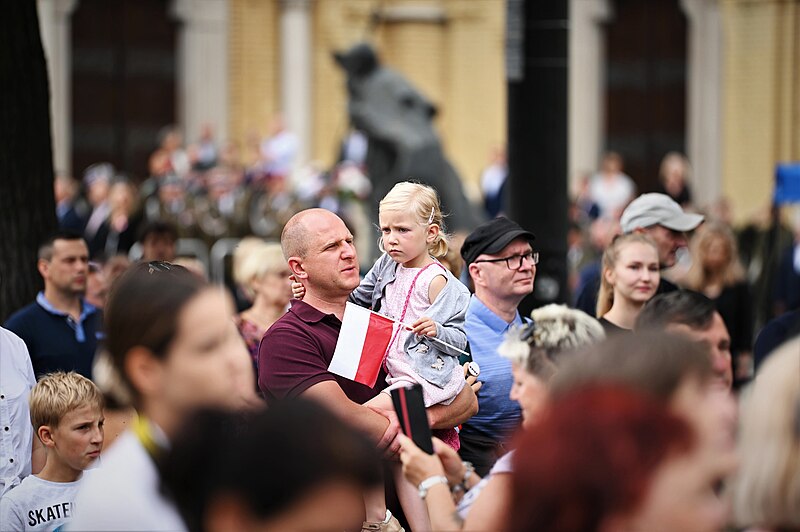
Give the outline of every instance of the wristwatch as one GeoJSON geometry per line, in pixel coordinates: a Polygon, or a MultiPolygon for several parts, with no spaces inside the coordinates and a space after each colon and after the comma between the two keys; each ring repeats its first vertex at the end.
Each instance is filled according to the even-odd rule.
{"type": "Polygon", "coordinates": [[[418,487],[419,493],[420,498],[424,500],[426,497],[429,489],[433,486],[437,484],[443,484],[448,485],[448,481],[446,476],[442,475],[436,475],[425,479],[420,483],[418,487]]]}

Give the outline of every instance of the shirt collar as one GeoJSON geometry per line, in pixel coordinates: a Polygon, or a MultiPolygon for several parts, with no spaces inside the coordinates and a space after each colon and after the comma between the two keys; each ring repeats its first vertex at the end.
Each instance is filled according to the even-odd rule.
{"type": "MultiPolygon", "coordinates": [[[[37,294],[36,301],[43,309],[52,314],[58,316],[66,317],[69,314],[53,307],[51,303],[45,298],[43,291],[41,291],[37,294]]],[[[82,322],[90,315],[96,312],[98,309],[81,298],[81,314],[78,321],[82,322]]]]}
{"type": "Polygon", "coordinates": [[[473,310],[477,318],[484,322],[492,330],[500,332],[504,332],[512,326],[519,326],[524,325],[518,311],[517,311],[513,320],[510,324],[498,316],[485,305],[478,297],[473,295],[474,302],[473,305],[473,310]]]}
{"type": "Polygon", "coordinates": [[[310,324],[319,322],[329,316],[337,320],[336,316],[332,314],[326,314],[302,300],[292,300],[290,311],[303,321],[310,324]]]}

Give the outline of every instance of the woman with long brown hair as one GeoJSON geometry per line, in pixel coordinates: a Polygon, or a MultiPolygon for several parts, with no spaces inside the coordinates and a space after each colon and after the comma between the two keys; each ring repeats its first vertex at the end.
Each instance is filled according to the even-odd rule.
{"type": "Polygon", "coordinates": [[[693,261],[684,281],[685,287],[703,294],[714,302],[731,336],[731,350],[738,377],[748,374],[750,356],[753,338],[753,308],[749,287],[746,280],[744,269],[740,262],[736,240],[732,231],[728,226],[719,222],[712,222],[703,225],[694,236],[691,243],[691,254],[693,261]]]}

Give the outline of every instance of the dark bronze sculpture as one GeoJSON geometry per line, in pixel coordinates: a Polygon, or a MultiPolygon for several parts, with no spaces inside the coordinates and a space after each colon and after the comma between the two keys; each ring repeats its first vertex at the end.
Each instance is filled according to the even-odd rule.
{"type": "Polygon", "coordinates": [[[349,117],[353,126],[368,137],[366,167],[373,186],[371,201],[373,219],[377,220],[378,203],[398,181],[413,180],[433,186],[439,193],[443,209],[447,215],[448,231],[470,231],[481,221],[477,210],[466,198],[458,174],[446,158],[432,123],[437,109],[399,73],[380,65],[377,55],[370,45],[362,43],[354,46],[347,51],[334,53],[335,59],[347,74],[348,104],[349,117]]]}

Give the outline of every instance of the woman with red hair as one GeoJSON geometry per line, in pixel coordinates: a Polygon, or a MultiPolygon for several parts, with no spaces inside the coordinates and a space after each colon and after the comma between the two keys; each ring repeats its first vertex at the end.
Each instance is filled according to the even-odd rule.
{"type": "Polygon", "coordinates": [[[512,507],[506,529],[511,530],[535,530],[541,532],[564,532],[645,530],[649,531],[688,530],[699,532],[719,530],[725,522],[725,506],[711,490],[715,469],[698,449],[697,439],[689,423],[669,411],[668,406],[652,397],[619,386],[586,385],[554,401],[544,416],[521,437],[514,460],[512,507]]]}

